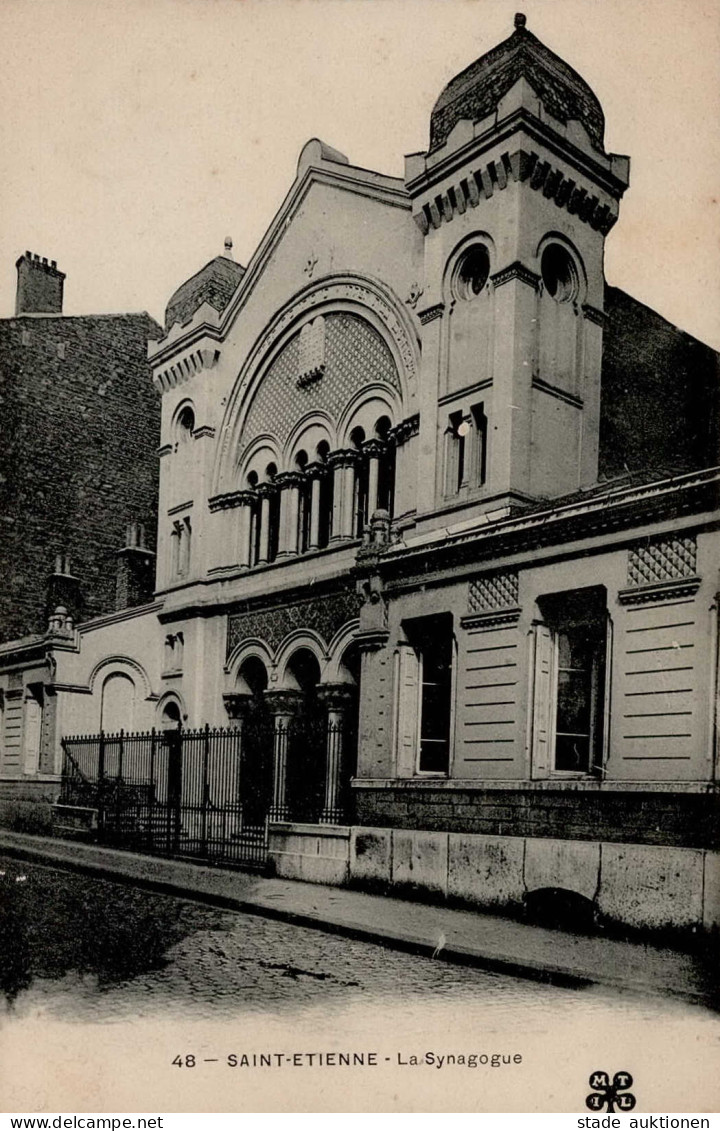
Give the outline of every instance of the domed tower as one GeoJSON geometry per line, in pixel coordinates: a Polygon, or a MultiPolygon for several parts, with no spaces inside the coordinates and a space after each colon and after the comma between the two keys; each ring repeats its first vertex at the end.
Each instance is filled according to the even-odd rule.
{"type": "Polygon", "coordinates": [[[422,308],[418,309],[423,330],[423,400],[421,418],[421,450],[435,481],[435,499],[420,500],[419,509],[449,511],[472,504],[475,510],[493,510],[566,494],[595,482],[597,475],[604,283],[603,266],[604,240],[617,218],[620,199],[628,183],[629,159],[604,152],[604,112],[585,80],[527,30],[525,16],[517,14],[513,34],[456,76],[442,91],[431,114],[429,151],[406,157],[405,179],[416,222],[425,236],[422,308]]]}

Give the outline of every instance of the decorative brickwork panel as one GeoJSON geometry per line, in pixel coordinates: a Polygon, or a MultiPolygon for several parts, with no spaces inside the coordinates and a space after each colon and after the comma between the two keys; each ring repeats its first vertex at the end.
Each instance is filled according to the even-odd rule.
{"type": "Polygon", "coordinates": [[[309,629],[317,633],[327,646],[343,625],[358,616],[363,600],[355,591],[318,599],[314,599],[280,607],[230,615],[228,625],[227,655],[231,654],[243,641],[251,638],[264,641],[271,654],[275,654],[281,643],[290,632],[301,629],[309,629]]]}
{"type": "Polygon", "coordinates": [[[518,573],[511,571],[505,571],[480,578],[470,583],[468,606],[470,613],[478,613],[517,606],[519,593],[518,573]]]}
{"type": "Polygon", "coordinates": [[[695,576],[697,567],[697,550],[695,537],[672,537],[661,541],[640,544],[630,549],[628,559],[628,585],[633,586],[652,584],[695,576]]]}
{"type": "Polygon", "coordinates": [[[272,435],[281,447],[299,419],[314,408],[323,409],[337,421],[351,397],[369,383],[383,382],[399,392],[400,384],[392,353],[380,335],[366,321],[354,315],[338,313],[327,315],[324,320],[324,369],[318,381],[298,387],[297,382],[302,375],[305,349],[301,360],[300,334],[296,335],[285,347],[269,368],[256,394],[244,427],[244,446],[263,433],[272,435]]]}

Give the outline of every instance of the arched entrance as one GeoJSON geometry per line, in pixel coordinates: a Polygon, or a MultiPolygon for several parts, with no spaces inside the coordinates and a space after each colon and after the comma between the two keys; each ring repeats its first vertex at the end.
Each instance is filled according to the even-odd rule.
{"type": "Polygon", "coordinates": [[[287,724],[287,784],[286,801],[289,819],[296,821],[318,822],[324,805],[326,757],[326,711],[318,695],[320,668],[317,658],[308,648],[300,648],[291,656],[286,669],[286,685],[296,692],[295,709],[287,724]]]}
{"type": "Polygon", "coordinates": [[[232,713],[241,729],[239,790],[242,809],[242,825],[245,830],[263,828],[272,802],[273,782],[273,720],[268,708],[266,693],[268,682],[267,670],[260,657],[250,656],[239,667],[234,698],[235,709],[232,713]]]}

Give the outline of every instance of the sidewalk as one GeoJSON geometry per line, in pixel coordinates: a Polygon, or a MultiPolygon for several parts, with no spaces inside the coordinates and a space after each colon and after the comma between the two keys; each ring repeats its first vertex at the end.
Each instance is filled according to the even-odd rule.
{"type": "Polygon", "coordinates": [[[543,981],[577,985],[596,983],[652,994],[670,994],[707,1003],[713,994],[707,970],[699,957],[671,949],[601,937],[576,936],[566,932],[535,927],[497,916],[417,903],[340,888],[258,876],[175,860],[147,856],[70,841],[31,836],[0,829],[0,851],[35,863],[65,867],[108,879],[123,880],[182,896],[427,955],[440,946],[439,958],[543,981]]]}

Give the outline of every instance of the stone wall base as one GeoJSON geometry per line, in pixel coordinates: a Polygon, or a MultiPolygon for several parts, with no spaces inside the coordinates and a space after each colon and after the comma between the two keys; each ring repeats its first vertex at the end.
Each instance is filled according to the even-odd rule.
{"type": "Polygon", "coordinates": [[[60,778],[0,778],[0,826],[20,832],[43,835],[53,835],[53,809],[60,792],[60,778]]]}
{"type": "Polygon", "coordinates": [[[367,890],[471,907],[494,913],[517,915],[539,906],[564,907],[571,916],[574,908],[586,907],[597,926],[654,933],[697,934],[720,930],[720,851],[651,845],[496,836],[400,829],[286,824],[270,826],[270,866],[275,875],[312,882],[349,885],[367,890]]]}
{"type": "Polygon", "coordinates": [[[318,825],[291,823],[277,823],[269,825],[269,872],[279,877],[333,885],[343,885],[349,882],[349,853],[350,829],[344,826],[318,825]]]}

